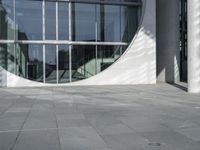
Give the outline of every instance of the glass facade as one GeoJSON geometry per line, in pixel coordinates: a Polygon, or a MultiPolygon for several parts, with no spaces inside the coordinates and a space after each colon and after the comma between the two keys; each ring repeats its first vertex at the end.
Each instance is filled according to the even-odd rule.
{"type": "Polygon", "coordinates": [[[68,1],[54,0],[0,0],[0,65],[10,72],[27,79],[40,82],[57,84],[60,83],[66,83],[81,80],[92,76],[104,70],[115,62],[123,53],[133,38],[138,28],[141,12],[142,0],[103,0],[105,1],[98,0],[92,1],[88,0],[84,0],[77,2],[69,0],[68,1]]]}

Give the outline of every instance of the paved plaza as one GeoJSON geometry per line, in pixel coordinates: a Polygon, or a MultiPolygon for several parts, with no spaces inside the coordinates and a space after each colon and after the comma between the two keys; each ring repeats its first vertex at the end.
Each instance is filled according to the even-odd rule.
{"type": "Polygon", "coordinates": [[[192,95],[187,93],[184,88],[177,86],[166,84],[160,84],[156,85],[115,86],[62,87],[36,88],[0,88],[0,150],[200,150],[200,95],[192,95]]]}

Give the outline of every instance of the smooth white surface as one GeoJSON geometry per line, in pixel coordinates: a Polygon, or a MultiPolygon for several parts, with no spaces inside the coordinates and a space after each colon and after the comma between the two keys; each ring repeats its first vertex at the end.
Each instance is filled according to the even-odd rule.
{"type": "Polygon", "coordinates": [[[200,93],[200,1],[198,0],[188,0],[188,91],[191,93],[200,93]]]}
{"type": "MultiPolygon", "coordinates": [[[[104,71],[90,78],[81,81],[65,84],[59,84],[59,86],[74,85],[112,85],[119,84],[117,85],[130,84],[156,84],[156,21],[155,23],[156,13],[155,0],[143,0],[144,9],[143,20],[139,30],[133,41],[125,53],[121,56],[119,60],[114,63],[114,64],[104,71]]],[[[7,86],[9,87],[38,86],[55,86],[55,84],[48,84],[40,83],[28,80],[17,76],[11,73],[7,72],[7,86]]]]}

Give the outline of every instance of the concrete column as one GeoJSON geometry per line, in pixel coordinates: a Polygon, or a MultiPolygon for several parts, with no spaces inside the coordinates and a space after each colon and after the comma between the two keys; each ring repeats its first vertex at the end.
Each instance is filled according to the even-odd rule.
{"type": "Polygon", "coordinates": [[[198,0],[188,0],[188,91],[191,93],[200,93],[200,1],[198,0]]]}
{"type": "Polygon", "coordinates": [[[157,11],[156,9],[157,17],[157,23],[156,21],[157,29],[157,77],[157,81],[160,82],[164,82],[175,83],[180,81],[180,41],[179,20],[179,0],[157,0],[156,5],[157,3],[157,11]]]}

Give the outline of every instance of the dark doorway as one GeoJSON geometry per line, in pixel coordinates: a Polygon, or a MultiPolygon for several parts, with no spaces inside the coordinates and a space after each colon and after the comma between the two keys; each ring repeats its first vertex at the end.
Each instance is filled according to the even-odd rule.
{"type": "Polygon", "coordinates": [[[186,82],[187,82],[187,46],[188,48],[187,43],[187,0],[180,0],[180,49],[181,53],[180,58],[181,56],[180,60],[181,66],[180,72],[181,81],[186,82]]]}

